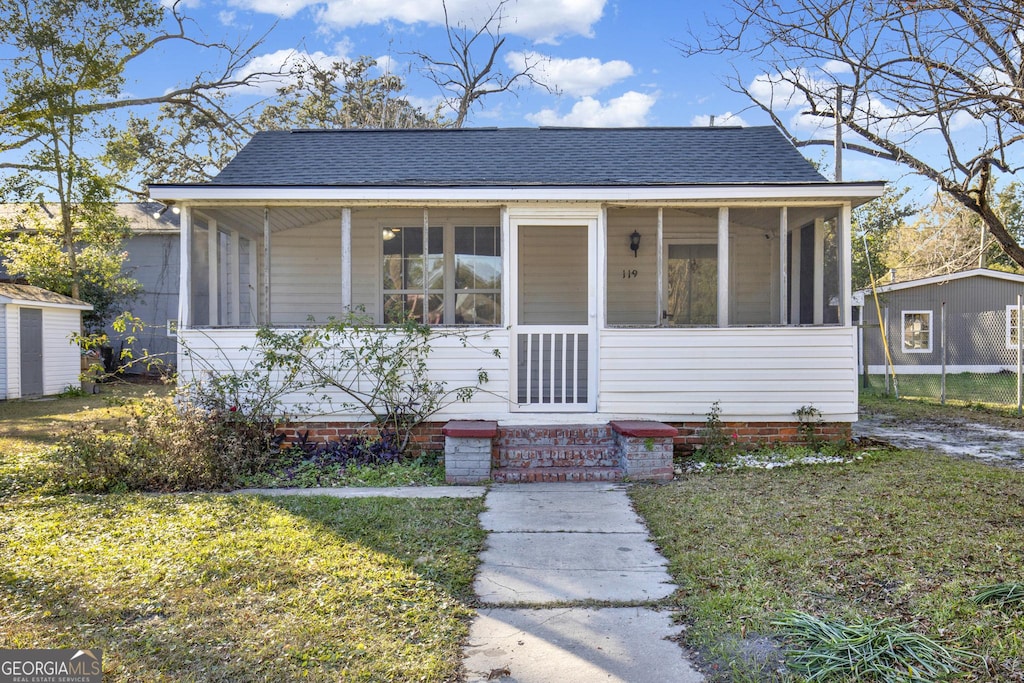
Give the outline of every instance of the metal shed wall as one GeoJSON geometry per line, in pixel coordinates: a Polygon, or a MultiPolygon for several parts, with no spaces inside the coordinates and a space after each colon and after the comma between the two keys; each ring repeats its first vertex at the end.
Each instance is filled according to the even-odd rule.
{"type": "MultiPolygon", "coordinates": [[[[888,308],[889,348],[895,366],[919,367],[923,372],[927,366],[938,368],[942,363],[942,350],[940,341],[942,303],[946,303],[946,364],[954,366],[951,371],[958,371],[960,366],[969,366],[979,370],[1015,363],[1015,351],[1006,347],[1006,307],[1017,303],[1018,294],[1024,295],[1024,284],[991,277],[977,276],[880,293],[879,302],[883,312],[888,308]],[[903,346],[902,315],[903,311],[932,311],[932,348],[930,352],[905,352],[903,346]]],[[[885,360],[874,302],[869,292],[865,297],[864,316],[867,326],[864,336],[864,359],[873,371],[881,371],[885,360]]]]}

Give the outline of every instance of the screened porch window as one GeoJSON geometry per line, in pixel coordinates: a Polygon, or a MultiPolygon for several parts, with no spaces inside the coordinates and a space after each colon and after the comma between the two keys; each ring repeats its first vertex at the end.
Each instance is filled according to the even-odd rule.
{"type": "Polygon", "coordinates": [[[385,323],[396,323],[408,318],[429,324],[498,325],[501,319],[501,275],[500,230],[493,226],[438,226],[429,228],[425,256],[422,227],[389,227],[382,228],[383,254],[383,319],[385,323]]]}
{"type": "Polygon", "coordinates": [[[667,248],[666,269],[667,297],[665,317],[668,324],[679,326],[706,326],[717,325],[717,308],[718,252],[716,244],[668,244],[667,248]]]}

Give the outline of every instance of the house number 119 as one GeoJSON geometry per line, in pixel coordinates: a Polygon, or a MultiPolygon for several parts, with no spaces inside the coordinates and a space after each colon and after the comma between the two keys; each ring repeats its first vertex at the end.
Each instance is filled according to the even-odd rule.
{"type": "Polygon", "coordinates": [[[630,270],[623,269],[623,279],[632,279],[638,277],[638,269],[628,269],[630,270]]]}

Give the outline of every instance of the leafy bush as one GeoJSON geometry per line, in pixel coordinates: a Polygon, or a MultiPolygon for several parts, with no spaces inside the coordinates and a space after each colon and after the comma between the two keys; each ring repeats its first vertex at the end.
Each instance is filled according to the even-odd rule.
{"type": "Polygon", "coordinates": [[[254,473],[265,466],[279,447],[280,439],[273,434],[272,424],[253,422],[231,411],[209,411],[189,405],[176,406],[171,400],[149,396],[129,403],[129,415],[117,430],[104,430],[94,425],[60,435],[51,455],[54,462],[53,484],[59,489],[86,492],[101,492],[125,490],[165,491],[224,489],[232,486],[240,476],[254,473]]]}
{"type": "Polygon", "coordinates": [[[316,442],[308,440],[308,433],[302,434],[295,443],[279,452],[263,471],[243,478],[243,485],[252,487],[380,486],[439,484],[444,482],[444,470],[436,454],[424,453],[414,459],[404,458],[395,435],[389,432],[378,434],[368,433],[351,435],[327,442],[316,442]]]}

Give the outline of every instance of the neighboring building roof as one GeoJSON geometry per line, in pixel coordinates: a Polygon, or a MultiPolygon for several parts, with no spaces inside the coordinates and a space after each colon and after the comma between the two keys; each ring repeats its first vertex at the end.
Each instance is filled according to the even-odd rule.
{"type": "MultiPolygon", "coordinates": [[[[920,279],[907,281],[885,285],[876,286],[877,292],[882,293],[932,285],[941,285],[951,281],[975,277],[984,277],[1018,283],[1024,285],[1024,275],[988,269],[972,269],[972,270],[920,279]]],[[[871,294],[871,288],[866,288],[854,293],[871,294]]]]}
{"type": "Polygon", "coordinates": [[[59,294],[46,289],[34,286],[8,283],[0,283],[0,304],[32,305],[47,304],[58,307],[67,308],[77,308],[81,310],[92,310],[93,306],[83,301],[59,294]]]}
{"type": "MultiPolygon", "coordinates": [[[[115,207],[117,214],[129,218],[129,226],[133,233],[144,234],[176,234],[180,232],[179,217],[171,211],[166,211],[158,219],[153,216],[165,205],[161,203],[154,201],[146,202],[118,202],[115,207]]],[[[18,203],[0,203],[0,218],[16,218],[30,204],[18,203]]],[[[53,216],[58,216],[60,208],[58,203],[47,203],[41,206],[45,212],[53,216]]]]}
{"type": "Polygon", "coordinates": [[[657,186],[666,185],[828,183],[775,127],[705,127],[701,128],[577,128],[361,129],[270,131],[258,133],[208,185],[221,186],[417,187],[476,186],[657,186]]]}

